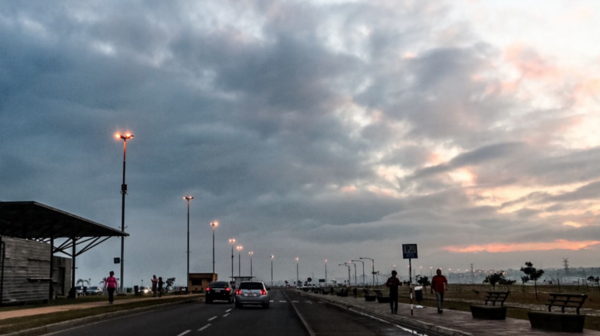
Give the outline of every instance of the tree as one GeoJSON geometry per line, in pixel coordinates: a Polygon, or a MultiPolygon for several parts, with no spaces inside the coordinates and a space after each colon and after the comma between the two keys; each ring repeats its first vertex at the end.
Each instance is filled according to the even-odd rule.
{"type": "Polygon", "coordinates": [[[171,277],[173,278],[168,278],[166,281],[166,286],[165,288],[168,293],[169,289],[172,289],[175,282],[176,277],[171,277]]]}
{"type": "Polygon", "coordinates": [[[503,271],[499,271],[501,272],[496,272],[489,275],[483,280],[483,283],[488,283],[491,285],[492,285],[494,292],[495,290],[495,286],[503,280],[507,280],[504,277],[503,271]]]}
{"type": "Polygon", "coordinates": [[[506,286],[507,290],[509,290],[509,287],[516,283],[516,280],[513,280],[504,278],[504,274],[499,282],[500,285],[502,285],[506,286]]]}
{"type": "Polygon", "coordinates": [[[525,262],[526,267],[521,267],[521,272],[522,272],[526,275],[527,279],[534,282],[534,287],[536,296],[536,300],[539,300],[537,289],[537,281],[543,276],[544,272],[544,270],[540,269],[539,270],[533,267],[533,264],[530,262],[525,262]]]}
{"type": "Polygon", "coordinates": [[[423,286],[426,291],[426,287],[431,285],[431,284],[427,276],[416,275],[416,281],[419,285],[423,286]]]}
{"type": "Polygon", "coordinates": [[[78,279],[76,283],[77,285],[81,284],[82,286],[86,286],[86,283],[88,287],[90,285],[89,280],[83,279],[78,279]]]}
{"type": "Polygon", "coordinates": [[[599,291],[600,291],[600,277],[589,276],[588,279],[587,277],[588,282],[592,282],[596,283],[597,286],[599,291]]]}

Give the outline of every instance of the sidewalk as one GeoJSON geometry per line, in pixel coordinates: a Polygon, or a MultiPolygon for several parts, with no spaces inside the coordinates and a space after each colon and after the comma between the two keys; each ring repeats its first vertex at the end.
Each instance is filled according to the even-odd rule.
{"type": "MultiPolygon", "coordinates": [[[[397,315],[390,314],[390,308],[389,304],[365,301],[363,297],[355,298],[350,296],[346,297],[300,292],[310,298],[318,299],[390,320],[406,326],[410,326],[450,336],[466,336],[477,335],[496,336],[529,335],[563,336],[569,334],[531,329],[529,321],[509,318],[503,321],[473,319],[470,312],[450,310],[444,310],[443,314],[438,314],[436,308],[428,307],[413,310],[414,316],[410,316],[410,304],[399,303],[397,315]]],[[[593,336],[600,336],[600,331],[586,330],[580,335],[593,336]]]]}
{"type": "MultiPolygon", "coordinates": [[[[36,316],[45,314],[75,310],[87,309],[91,308],[108,306],[108,298],[106,301],[88,302],[77,304],[73,304],[54,306],[50,306],[25,309],[19,309],[0,312],[0,320],[18,317],[36,316]]],[[[190,294],[186,295],[176,295],[178,296],[171,295],[160,297],[149,297],[130,299],[115,300],[112,306],[125,304],[133,302],[139,302],[153,300],[165,300],[182,297],[191,298],[201,297],[201,294],[190,294]]]]}

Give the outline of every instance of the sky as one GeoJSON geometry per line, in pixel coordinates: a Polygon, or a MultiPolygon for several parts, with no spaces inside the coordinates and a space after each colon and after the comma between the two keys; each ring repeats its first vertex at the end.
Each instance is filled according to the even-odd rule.
{"type": "MultiPolygon", "coordinates": [[[[387,275],[395,265],[405,279],[407,260],[402,259],[401,244],[418,243],[419,256],[412,265],[424,269],[517,269],[529,260],[539,267],[560,267],[566,257],[572,267],[598,266],[600,243],[600,135],[600,43],[600,4],[595,1],[485,1],[465,0],[443,1],[324,1],[210,0],[202,1],[38,1],[0,2],[0,201],[37,201],[120,230],[123,145],[113,134],[131,132],[135,137],[127,142],[127,177],[125,264],[125,286],[148,284],[151,276],[186,278],[187,205],[182,196],[194,195],[190,205],[190,272],[212,272],[212,220],[221,223],[215,230],[216,271],[222,279],[231,276],[231,237],[244,249],[235,253],[235,273],[250,274],[250,250],[254,275],[269,283],[272,254],[275,280],[295,280],[297,265],[301,279],[323,277],[342,279],[348,271],[341,263],[362,257],[374,258],[376,270],[387,275]]],[[[79,257],[77,278],[91,279],[94,284],[119,266],[112,263],[120,254],[120,240],[115,237],[79,257]]]]}

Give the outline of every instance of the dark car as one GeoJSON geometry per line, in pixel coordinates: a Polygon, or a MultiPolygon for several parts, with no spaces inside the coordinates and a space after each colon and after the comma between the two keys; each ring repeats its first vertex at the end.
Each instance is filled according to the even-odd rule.
{"type": "Polygon", "coordinates": [[[209,304],[213,302],[213,300],[224,300],[229,303],[233,303],[233,291],[231,287],[228,282],[222,281],[216,281],[211,283],[206,289],[205,300],[206,304],[209,304]]]}

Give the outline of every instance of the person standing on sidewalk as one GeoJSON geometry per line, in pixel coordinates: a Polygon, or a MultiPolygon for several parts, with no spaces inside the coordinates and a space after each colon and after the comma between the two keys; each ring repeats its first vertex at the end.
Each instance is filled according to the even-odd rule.
{"type": "Polygon", "coordinates": [[[153,297],[156,297],[157,291],[158,280],[156,276],[157,275],[153,275],[153,278],[151,279],[152,287],[153,297]]]}
{"type": "Polygon", "coordinates": [[[394,269],[391,273],[392,275],[391,277],[387,279],[385,286],[389,288],[390,303],[391,313],[393,314],[397,314],[398,306],[398,288],[400,285],[400,281],[397,277],[397,273],[394,269]]]}
{"type": "Polygon", "coordinates": [[[431,293],[435,292],[437,300],[438,312],[439,314],[443,313],[443,309],[442,305],[443,305],[444,294],[448,289],[448,282],[445,276],[442,275],[441,269],[436,269],[436,276],[433,277],[430,288],[431,288],[431,293]]]}
{"type": "Polygon", "coordinates": [[[114,276],[114,272],[110,270],[109,277],[106,278],[104,283],[105,287],[105,288],[108,292],[109,300],[109,304],[113,304],[114,298],[114,293],[118,285],[116,278],[114,276]]]}
{"type": "Polygon", "coordinates": [[[163,281],[162,277],[159,277],[158,280],[158,293],[159,297],[162,297],[163,289],[164,282],[163,281]]]}

